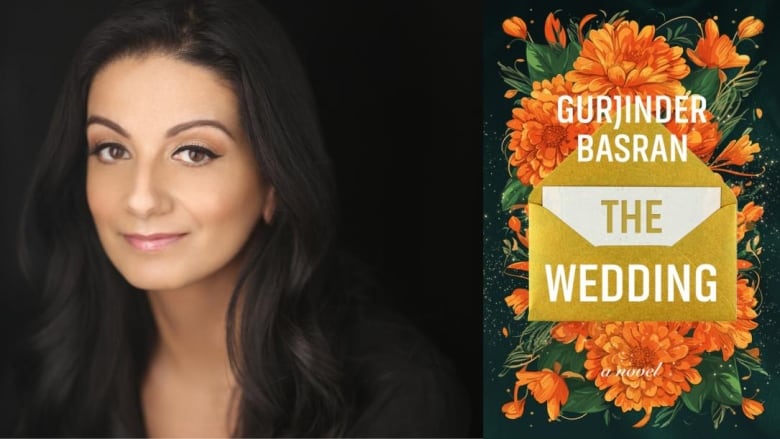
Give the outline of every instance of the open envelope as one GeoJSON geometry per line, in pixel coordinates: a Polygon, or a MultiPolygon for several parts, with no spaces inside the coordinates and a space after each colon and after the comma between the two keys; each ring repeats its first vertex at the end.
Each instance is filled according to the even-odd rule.
{"type": "MultiPolygon", "coordinates": [[[[686,161],[650,162],[643,161],[613,162],[578,161],[577,153],[572,154],[531,192],[528,203],[529,225],[529,320],[570,321],[724,321],[736,319],[736,198],[719,175],[714,173],[690,151],[686,161]]],[[[623,125],[618,133],[609,125],[602,126],[593,136],[594,145],[599,145],[600,136],[644,134],[650,138],[672,135],[661,125],[656,123],[623,125]]]]}

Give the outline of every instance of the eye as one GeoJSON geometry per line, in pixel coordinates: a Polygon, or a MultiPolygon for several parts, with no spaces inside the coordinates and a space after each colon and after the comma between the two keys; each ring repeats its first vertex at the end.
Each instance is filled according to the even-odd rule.
{"type": "Polygon", "coordinates": [[[118,161],[130,158],[129,152],[121,145],[117,143],[105,143],[96,146],[92,151],[91,154],[97,156],[100,161],[106,163],[114,163],[118,161]]]}
{"type": "Polygon", "coordinates": [[[196,145],[187,145],[177,149],[173,155],[173,157],[189,166],[202,166],[217,158],[222,157],[216,154],[207,148],[196,145]]]}

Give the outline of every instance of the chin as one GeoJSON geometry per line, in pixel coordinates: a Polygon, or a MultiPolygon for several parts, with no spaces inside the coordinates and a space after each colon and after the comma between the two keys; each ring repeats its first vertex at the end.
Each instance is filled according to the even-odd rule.
{"type": "Polygon", "coordinates": [[[119,270],[122,275],[129,284],[136,288],[143,290],[155,291],[172,290],[182,288],[188,284],[187,280],[175,274],[158,267],[154,270],[147,271],[139,270],[139,267],[133,267],[133,269],[127,270],[119,270]]]}
{"type": "Polygon", "coordinates": [[[125,277],[129,284],[138,289],[149,291],[159,291],[179,289],[185,285],[182,283],[176,283],[166,279],[143,278],[135,277],[129,277],[125,277]]]}

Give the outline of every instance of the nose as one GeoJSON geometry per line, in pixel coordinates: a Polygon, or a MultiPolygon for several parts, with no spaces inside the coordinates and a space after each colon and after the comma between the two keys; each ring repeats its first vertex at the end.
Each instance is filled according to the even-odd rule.
{"type": "Polygon", "coordinates": [[[170,198],[165,190],[165,182],[164,175],[152,164],[145,164],[138,163],[135,167],[126,200],[126,205],[129,212],[136,217],[144,219],[156,215],[160,215],[170,211],[172,204],[170,198]]]}

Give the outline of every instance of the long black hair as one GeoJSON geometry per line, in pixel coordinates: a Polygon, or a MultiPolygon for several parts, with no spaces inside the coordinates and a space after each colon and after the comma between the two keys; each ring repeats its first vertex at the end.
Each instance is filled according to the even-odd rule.
{"type": "Polygon", "coordinates": [[[242,124],[251,142],[263,179],[275,189],[276,207],[271,224],[260,221],[247,244],[247,256],[227,312],[228,352],[241,392],[236,436],[339,436],[347,433],[352,411],[353,392],[348,387],[338,345],[339,313],[345,309],[340,290],[327,280],[332,271],[335,216],[335,196],[329,160],[321,140],[315,108],[306,76],[291,44],[277,20],[254,0],[145,0],[127,2],[86,37],[75,56],[64,83],[38,162],[23,215],[20,249],[22,264],[40,302],[30,347],[35,362],[26,379],[33,383],[17,434],[50,435],[145,435],[138,391],[157,335],[146,295],[128,284],[110,263],[101,246],[86,203],[86,101],[90,85],[98,69],[121,57],[161,53],[212,70],[230,83],[238,98],[242,124]]]}

